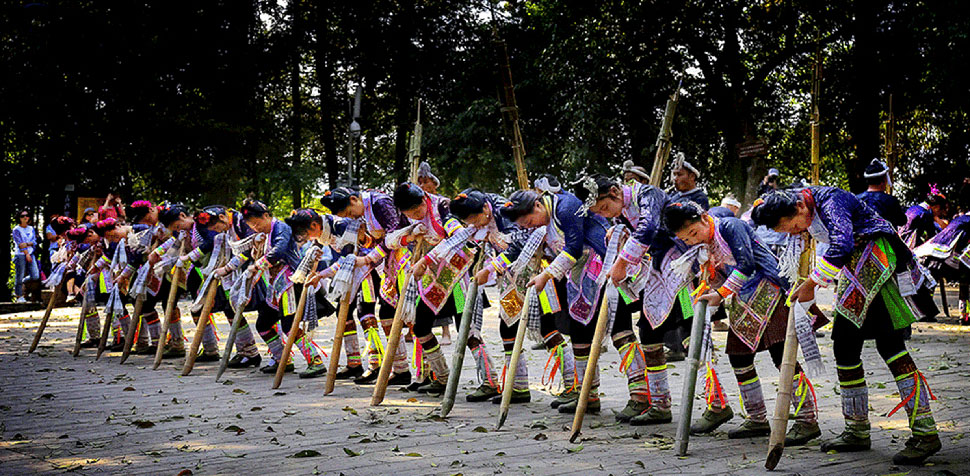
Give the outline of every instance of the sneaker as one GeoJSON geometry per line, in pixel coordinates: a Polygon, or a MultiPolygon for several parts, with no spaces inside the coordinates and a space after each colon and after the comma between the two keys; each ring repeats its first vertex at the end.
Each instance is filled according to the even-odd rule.
{"type": "Polygon", "coordinates": [[[847,430],[835,438],[822,443],[820,447],[821,451],[826,453],[830,451],[843,452],[851,452],[866,451],[871,449],[871,439],[868,437],[861,437],[847,430]]]}
{"type": "Polygon", "coordinates": [[[327,368],[323,363],[322,359],[315,359],[304,371],[299,373],[298,376],[302,379],[313,378],[321,376],[325,376],[327,372],[327,368]]]}
{"type": "Polygon", "coordinates": [[[254,356],[248,356],[238,353],[228,361],[227,368],[239,369],[242,368],[251,367],[258,368],[262,360],[261,356],[258,354],[254,356]]]}
{"type": "Polygon", "coordinates": [[[369,368],[360,375],[360,376],[354,379],[354,383],[360,385],[372,384],[378,379],[380,368],[369,368]]]}
{"type": "Polygon", "coordinates": [[[402,373],[391,373],[388,381],[388,385],[403,385],[407,384],[411,381],[412,377],[410,371],[406,371],[402,373]]]}
{"type": "Polygon", "coordinates": [[[943,447],[937,434],[923,436],[913,436],[905,443],[905,448],[897,453],[893,457],[893,463],[897,465],[918,465],[923,463],[926,459],[939,451],[943,447]]]}
{"type": "Polygon", "coordinates": [[[26,300],[23,296],[19,297],[13,302],[20,303],[24,303],[28,302],[26,300]]]}
{"type": "Polygon", "coordinates": [[[489,400],[497,395],[501,395],[496,388],[487,384],[482,384],[473,392],[466,395],[466,401],[471,402],[481,402],[489,400]]]}
{"type": "Polygon", "coordinates": [[[784,445],[787,447],[798,446],[804,445],[811,440],[821,436],[821,432],[818,423],[795,422],[787,432],[784,445]]]}
{"type": "Polygon", "coordinates": [[[418,393],[423,393],[431,395],[439,395],[443,394],[447,386],[436,379],[429,379],[431,380],[416,389],[418,393]]]}
{"type": "MultiPolygon", "coordinates": [[[[519,389],[513,389],[512,395],[510,401],[511,404],[523,403],[527,403],[531,401],[531,393],[529,389],[517,390],[519,389]]],[[[502,394],[499,394],[491,399],[492,404],[501,404],[502,400],[502,394]]]]}
{"type": "Polygon", "coordinates": [[[100,340],[91,338],[85,341],[80,344],[80,348],[97,348],[99,345],[99,341],[100,340]]]}
{"type": "Polygon", "coordinates": [[[350,366],[344,367],[338,370],[335,375],[335,379],[340,380],[349,380],[354,379],[361,376],[364,372],[363,368],[360,364],[355,366],[350,366]]]}
{"type": "Polygon", "coordinates": [[[136,345],[132,352],[136,355],[152,355],[156,354],[157,350],[157,345],[146,345],[142,346],[136,345]]]}
{"type": "Polygon", "coordinates": [[[680,351],[668,349],[665,354],[666,362],[675,362],[684,361],[686,358],[686,354],[684,351],[680,351]]]}
{"type": "Polygon", "coordinates": [[[632,417],[629,421],[630,425],[637,426],[670,423],[672,420],[672,413],[670,409],[660,409],[655,406],[651,406],[645,411],[639,415],[632,417]]]}
{"type": "Polygon", "coordinates": [[[615,415],[616,422],[627,422],[634,417],[646,412],[651,406],[649,402],[642,402],[630,399],[622,411],[615,415]]]}
{"type": "Polygon", "coordinates": [[[530,348],[532,350],[542,350],[545,348],[545,344],[542,342],[536,342],[538,343],[534,343],[530,348]]]}
{"type": "Polygon", "coordinates": [[[204,351],[196,358],[196,362],[215,362],[221,360],[221,356],[217,350],[210,351],[204,351]]]}
{"type": "Polygon", "coordinates": [[[573,401],[579,398],[579,390],[574,389],[572,390],[564,391],[557,396],[550,404],[551,407],[555,409],[562,405],[573,401]]]}
{"type": "Polygon", "coordinates": [[[163,353],[162,355],[163,359],[182,358],[185,356],[186,352],[184,346],[167,346],[163,348],[163,353]]]}
{"type": "MultiPolygon", "coordinates": [[[[593,397],[591,391],[591,395],[587,402],[586,413],[598,414],[601,409],[601,400],[597,397],[593,397]]],[[[578,407],[578,397],[577,399],[559,406],[557,411],[560,413],[575,414],[578,407]]]]}
{"type": "MultiPolygon", "coordinates": [[[[278,367],[278,362],[272,358],[269,360],[269,364],[261,368],[260,367],[260,372],[267,374],[276,374],[278,367]]],[[[286,372],[292,372],[295,368],[294,363],[290,362],[286,364],[285,369],[286,372]]]]}
{"type": "Polygon", "coordinates": [[[709,409],[705,411],[700,420],[696,422],[692,423],[690,430],[691,435],[704,434],[712,432],[724,423],[730,420],[734,416],[733,411],[730,406],[723,408],[720,412],[714,412],[709,409]]]}
{"type": "Polygon", "coordinates": [[[761,437],[770,435],[771,431],[770,425],[767,421],[759,422],[746,418],[739,427],[729,430],[727,433],[729,439],[740,439],[761,437]]]}

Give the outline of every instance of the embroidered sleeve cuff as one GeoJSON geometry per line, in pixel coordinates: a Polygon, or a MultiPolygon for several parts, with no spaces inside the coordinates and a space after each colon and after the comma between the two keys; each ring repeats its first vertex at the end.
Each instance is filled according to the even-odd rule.
{"type": "Polygon", "coordinates": [[[818,257],[816,265],[809,277],[818,284],[825,287],[835,282],[840,271],[840,269],[832,264],[823,257],[818,257]]]}
{"type": "Polygon", "coordinates": [[[269,260],[265,257],[262,257],[253,264],[255,265],[257,269],[261,270],[265,270],[270,268],[271,264],[269,260]]]}
{"type": "Polygon", "coordinates": [[[643,256],[648,252],[649,246],[644,245],[632,237],[627,240],[619,255],[624,260],[631,264],[636,265],[640,264],[643,256]]]}
{"type": "Polygon", "coordinates": [[[126,278],[132,275],[135,270],[135,269],[132,265],[128,264],[122,272],[120,276],[123,278],[126,278]]]}
{"type": "Polygon", "coordinates": [[[715,291],[722,297],[720,298],[726,298],[730,296],[735,293],[735,291],[725,286],[723,286],[719,288],[715,291]]]}
{"type": "Polygon", "coordinates": [[[200,248],[196,248],[187,254],[188,259],[191,261],[198,261],[203,255],[203,253],[200,248]]]}
{"type": "Polygon", "coordinates": [[[555,279],[560,279],[564,277],[574,265],[577,260],[565,251],[563,251],[549,264],[545,271],[555,279]]]}
{"type": "Polygon", "coordinates": [[[507,257],[505,253],[502,253],[497,256],[493,258],[488,262],[492,269],[499,275],[503,274],[512,264],[508,257],[507,257]]]}
{"type": "Polygon", "coordinates": [[[721,289],[727,289],[731,293],[736,293],[742,289],[743,285],[748,281],[749,277],[737,270],[734,270],[723,285],[721,289]]]}
{"type": "Polygon", "coordinates": [[[382,247],[378,246],[373,249],[364,256],[370,263],[378,263],[386,258],[387,253],[382,247]]]}
{"type": "Polygon", "coordinates": [[[454,218],[449,218],[444,224],[444,226],[447,236],[451,236],[458,230],[462,228],[461,224],[458,220],[454,218]]]}

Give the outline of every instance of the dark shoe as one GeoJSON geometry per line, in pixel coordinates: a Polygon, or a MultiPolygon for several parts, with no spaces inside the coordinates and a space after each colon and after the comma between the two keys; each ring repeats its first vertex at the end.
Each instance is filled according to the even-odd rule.
{"type": "Polygon", "coordinates": [[[349,380],[354,379],[361,376],[364,372],[363,368],[360,364],[355,366],[351,366],[340,369],[336,372],[335,377],[336,380],[349,380]]]}
{"type": "Polygon", "coordinates": [[[499,394],[498,389],[487,384],[482,384],[473,392],[467,395],[466,396],[466,401],[471,402],[483,402],[489,400],[499,394]]]}
{"type": "Polygon", "coordinates": [[[123,351],[124,347],[124,342],[122,341],[120,342],[116,342],[111,345],[107,350],[110,352],[119,352],[123,351]]]}
{"type": "Polygon", "coordinates": [[[145,346],[136,346],[133,350],[134,355],[155,355],[157,351],[157,345],[149,345],[145,346]]]}
{"type": "MultiPolygon", "coordinates": [[[[278,367],[278,362],[271,358],[268,365],[260,368],[260,372],[267,374],[276,374],[278,367]]],[[[286,364],[285,369],[286,372],[291,372],[295,369],[294,365],[291,361],[290,363],[286,364]]]]}
{"type": "Polygon", "coordinates": [[[564,391],[557,396],[549,405],[553,408],[557,408],[562,405],[576,400],[579,396],[579,390],[572,390],[564,391]]]}
{"type": "Polygon", "coordinates": [[[785,443],[784,442],[785,447],[801,446],[804,445],[811,440],[821,436],[821,432],[817,423],[813,423],[795,422],[786,434],[785,443]]]}
{"type": "Polygon", "coordinates": [[[686,353],[682,351],[668,350],[665,355],[666,357],[666,362],[675,362],[684,361],[686,357],[686,353]]]}
{"type": "Polygon", "coordinates": [[[183,358],[186,354],[186,349],[182,346],[177,347],[171,346],[166,346],[163,351],[163,359],[183,358]]]}
{"type": "Polygon", "coordinates": [[[729,430],[727,433],[729,439],[740,439],[760,437],[770,435],[771,431],[770,425],[767,421],[763,422],[757,422],[750,419],[746,418],[739,427],[729,430]]]}
{"type": "Polygon", "coordinates": [[[407,371],[399,374],[391,372],[388,382],[388,385],[395,385],[393,386],[409,384],[412,377],[410,371],[407,371]]]}
{"type": "Polygon", "coordinates": [[[904,449],[900,451],[893,456],[893,463],[897,465],[918,465],[923,463],[926,459],[939,451],[943,447],[938,435],[919,436],[921,437],[913,436],[907,441],[904,449]]]}
{"type": "Polygon", "coordinates": [[[630,399],[624,409],[615,415],[616,422],[627,422],[634,417],[639,415],[648,410],[651,406],[649,402],[641,402],[630,399]]]}
{"type": "Polygon", "coordinates": [[[311,365],[309,365],[305,371],[299,373],[298,376],[302,379],[313,378],[321,376],[325,376],[327,372],[327,367],[323,364],[322,360],[313,362],[311,365]]]}
{"type": "Polygon", "coordinates": [[[843,452],[850,452],[867,451],[871,449],[871,439],[868,437],[861,437],[847,430],[835,438],[822,443],[820,447],[821,451],[826,453],[830,451],[843,452]]]}
{"type": "MultiPolygon", "coordinates": [[[[591,396],[587,401],[586,414],[598,414],[601,409],[601,401],[597,396],[595,399],[591,396]]],[[[578,397],[577,399],[559,406],[557,411],[560,413],[575,414],[578,406],[578,397]]]]}
{"type": "MultiPolygon", "coordinates": [[[[938,322],[937,318],[934,316],[924,316],[918,320],[920,322],[930,323],[934,323],[938,322]]],[[[900,464],[902,463],[898,463],[896,464],[900,464]]]]}
{"type": "Polygon", "coordinates": [[[733,416],[733,410],[729,406],[718,412],[714,412],[709,409],[705,411],[700,420],[691,424],[690,431],[692,435],[704,434],[712,432],[724,423],[730,420],[733,416]]]}
{"type": "Polygon", "coordinates": [[[354,384],[363,385],[372,384],[378,379],[380,368],[370,368],[365,371],[358,377],[354,379],[354,384]]]}
{"type": "Polygon", "coordinates": [[[405,391],[412,392],[416,392],[421,387],[427,383],[427,379],[421,379],[423,380],[410,381],[404,389],[405,391]]]}
{"type": "Polygon", "coordinates": [[[251,367],[258,368],[261,363],[262,359],[260,355],[248,356],[240,354],[237,354],[228,361],[227,368],[239,369],[242,368],[251,367]]]}
{"type": "Polygon", "coordinates": [[[196,358],[196,362],[213,362],[220,361],[221,357],[218,351],[204,351],[196,358]]]}
{"type": "MultiPolygon", "coordinates": [[[[513,389],[513,392],[510,401],[511,404],[523,403],[527,403],[531,401],[531,393],[529,389],[525,389],[521,390],[513,389]]],[[[499,394],[494,397],[492,397],[491,402],[494,404],[501,404],[502,400],[502,394],[499,394]]]]}
{"type": "Polygon", "coordinates": [[[93,339],[93,338],[85,341],[80,344],[80,348],[97,348],[99,345],[99,340],[97,339],[93,339]]]}
{"type": "Polygon", "coordinates": [[[629,421],[630,424],[634,426],[639,426],[669,423],[672,421],[672,413],[670,409],[660,409],[654,406],[651,406],[644,412],[639,415],[632,417],[629,421]]]}
{"type": "Polygon", "coordinates": [[[446,388],[446,385],[435,379],[430,379],[430,381],[421,386],[417,388],[417,393],[423,393],[431,395],[439,395],[443,394],[446,388]]]}

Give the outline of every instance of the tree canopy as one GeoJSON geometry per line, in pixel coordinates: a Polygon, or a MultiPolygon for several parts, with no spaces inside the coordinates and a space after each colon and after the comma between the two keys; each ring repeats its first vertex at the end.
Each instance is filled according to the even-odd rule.
{"type": "Polygon", "coordinates": [[[885,126],[892,96],[896,151],[894,160],[897,191],[908,203],[919,199],[933,182],[951,194],[970,171],[968,163],[970,100],[962,73],[970,47],[970,6],[957,0],[880,2],[740,1],[567,2],[560,0],[411,0],[360,2],[248,0],[108,2],[82,1],[10,2],[0,14],[0,132],[3,143],[6,214],[23,207],[49,212],[62,210],[65,185],[102,194],[116,188],[126,197],[231,204],[250,194],[281,208],[314,204],[321,191],[346,181],[350,147],[354,148],[356,183],[389,187],[406,176],[408,139],[415,122],[418,98],[422,101],[423,152],[448,194],[470,185],[508,193],[515,185],[512,155],[501,113],[499,67],[507,47],[530,175],[549,172],[567,181],[587,172],[616,173],[627,158],[650,170],[665,100],[683,82],[674,128],[673,145],[702,171],[701,181],[715,199],[730,191],[747,202],[767,167],[778,167],[787,181],[808,175],[812,75],[816,57],[821,58],[822,183],[856,190],[863,186],[862,171],[869,160],[887,156],[885,126]],[[350,141],[351,101],[358,85],[362,91],[360,141],[350,141]],[[764,139],[768,152],[764,158],[740,156],[738,144],[764,139]]]}

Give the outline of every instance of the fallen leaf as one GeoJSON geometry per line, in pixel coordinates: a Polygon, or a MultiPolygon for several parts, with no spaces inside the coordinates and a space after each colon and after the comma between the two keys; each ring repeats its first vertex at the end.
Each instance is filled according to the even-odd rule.
{"type": "Polygon", "coordinates": [[[234,432],[238,435],[245,433],[244,429],[236,425],[231,425],[227,427],[222,431],[229,432],[234,432]]]}
{"type": "Polygon", "coordinates": [[[240,388],[235,388],[231,391],[234,393],[239,394],[248,394],[248,392],[240,388]]]}
{"type": "Polygon", "coordinates": [[[245,453],[237,454],[232,454],[224,452],[223,451],[224,456],[228,457],[229,458],[243,458],[247,455],[245,453]]]}
{"type": "Polygon", "coordinates": [[[583,450],[584,446],[581,444],[579,446],[572,448],[567,448],[568,453],[577,453],[583,450]]]}
{"type": "Polygon", "coordinates": [[[543,433],[539,433],[535,435],[533,439],[537,441],[544,441],[548,439],[547,435],[546,435],[543,433]]]}
{"type": "Polygon", "coordinates": [[[134,387],[128,386],[123,389],[123,391],[135,391],[136,389],[134,387]]]}
{"type": "Polygon", "coordinates": [[[357,452],[349,448],[344,447],[343,450],[348,456],[353,457],[360,456],[362,453],[357,452]]]}
{"type": "Polygon", "coordinates": [[[478,426],[471,431],[475,432],[482,433],[487,433],[488,431],[485,427],[481,426],[478,426]]]}
{"type": "Polygon", "coordinates": [[[358,414],[357,410],[349,406],[345,406],[342,410],[350,413],[353,415],[358,415],[358,414]]]}
{"type": "Polygon", "coordinates": [[[410,457],[421,457],[423,456],[419,453],[413,452],[409,452],[411,453],[407,453],[403,456],[410,457]]]}
{"type": "Polygon", "coordinates": [[[254,412],[263,410],[262,409],[262,407],[254,406],[256,407],[252,407],[250,411],[254,412]]]}
{"type": "Polygon", "coordinates": [[[131,424],[139,428],[146,429],[146,428],[150,428],[155,426],[155,423],[152,422],[147,420],[134,420],[131,424]]]}
{"type": "MultiPolygon", "coordinates": [[[[322,454],[315,450],[302,450],[291,456],[293,458],[298,458],[317,457],[322,454]]],[[[345,451],[347,450],[345,447],[345,451]]]]}

